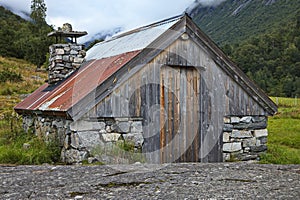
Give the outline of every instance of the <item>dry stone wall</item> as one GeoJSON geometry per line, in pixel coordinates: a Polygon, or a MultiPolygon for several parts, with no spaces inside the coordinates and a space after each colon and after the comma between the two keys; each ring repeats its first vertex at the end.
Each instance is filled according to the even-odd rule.
{"type": "Polygon", "coordinates": [[[64,143],[65,138],[70,132],[70,124],[73,122],[64,118],[52,116],[51,117],[47,116],[29,115],[24,115],[23,118],[23,129],[27,132],[31,132],[38,136],[46,141],[49,141],[54,139],[59,141],[60,146],[62,147],[64,143]]]}
{"type": "Polygon", "coordinates": [[[130,145],[134,152],[130,152],[138,154],[142,152],[142,147],[144,143],[142,121],[140,118],[133,119],[131,118],[107,118],[96,121],[90,121],[80,120],[76,122],[58,117],[53,117],[33,115],[23,115],[23,127],[25,131],[32,132],[46,141],[58,140],[62,150],[61,153],[61,161],[70,164],[80,163],[86,160],[93,162],[102,162],[108,164],[130,164],[129,160],[125,158],[121,158],[115,153],[125,153],[126,149],[119,148],[116,143],[130,145]],[[112,151],[114,151],[115,155],[111,155],[112,151]],[[102,151],[95,152],[97,149],[102,151]]]}
{"type": "Polygon", "coordinates": [[[144,142],[142,124],[142,119],[122,118],[106,118],[98,121],[86,121],[82,120],[72,123],[70,126],[71,133],[66,136],[63,149],[62,150],[62,156],[63,162],[71,164],[80,162],[87,160],[90,162],[101,162],[107,164],[129,164],[130,160],[119,154],[124,154],[126,150],[119,146],[125,144],[134,151],[130,153],[140,153],[144,142]]]}
{"type": "Polygon", "coordinates": [[[263,116],[248,116],[242,117],[234,116],[224,117],[223,147],[224,161],[238,161],[259,160],[261,154],[266,152],[267,148],[267,138],[268,134],[267,127],[267,117],[263,116]]]}
{"type": "Polygon", "coordinates": [[[85,59],[84,58],[86,54],[84,50],[84,45],[72,44],[54,44],[49,47],[50,55],[49,62],[50,64],[48,68],[49,74],[48,76],[49,80],[48,79],[49,84],[54,84],[62,80],[63,80],[73,73],[76,69],[78,69],[85,59]]]}

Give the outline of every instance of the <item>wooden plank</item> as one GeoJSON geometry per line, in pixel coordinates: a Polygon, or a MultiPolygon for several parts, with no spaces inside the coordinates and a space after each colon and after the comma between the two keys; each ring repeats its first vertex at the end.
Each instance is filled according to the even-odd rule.
{"type": "Polygon", "coordinates": [[[105,101],[102,101],[96,106],[97,110],[97,117],[100,117],[104,116],[105,112],[105,101]]]}
{"type": "MultiPolygon", "coordinates": [[[[182,41],[180,42],[181,46],[178,50],[178,54],[183,55],[180,57],[179,64],[179,65],[183,66],[187,66],[188,64],[188,55],[187,57],[189,50],[188,42],[186,41],[182,41]]],[[[193,58],[192,56],[191,59],[193,58]]]]}
{"type": "Polygon", "coordinates": [[[206,153],[204,148],[207,146],[207,142],[206,137],[207,133],[207,129],[209,125],[209,104],[210,98],[208,93],[208,89],[205,80],[203,79],[201,83],[202,87],[201,88],[202,95],[200,96],[204,97],[202,99],[203,108],[202,117],[202,123],[201,146],[202,144],[201,153],[201,162],[208,162],[208,156],[206,153]]]}
{"type": "Polygon", "coordinates": [[[126,81],[126,84],[125,82],[122,88],[120,88],[121,94],[121,99],[120,103],[121,115],[123,117],[130,116],[129,113],[129,81],[130,80],[126,81]]]}
{"type": "MultiPolygon", "coordinates": [[[[179,126],[179,99],[180,75],[180,68],[178,67],[172,67],[173,73],[173,78],[174,76],[173,83],[173,101],[173,142],[172,140],[173,148],[173,162],[178,162],[178,158],[180,158],[180,154],[179,147],[180,143],[179,142],[179,136],[178,132],[179,126]]],[[[172,49],[170,50],[177,54],[177,59],[181,59],[181,51],[180,46],[182,41],[181,40],[177,40],[175,43],[175,47],[172,49]]],[[[178,61],[176,62],[180,65],[181,64],[180,61],[178,61]]]]}
{"type": "MultiPolygon", "coordinates": [[[[156,113],[156,115],[153,120],[154,120],[154,128],[156,131],[154,138],[155,142],[154,147],[154,163],[160,163],[160,151],[159,153],[160,147],[160,117],[161,111],[159,110],[157,114],[157,110],[156,113]]],[[[154,104],[156,109],[160,109],[158,106],[160,106],[160,65],[159,65],[154,62],[153,71],[153,81],[155,84],[154,94],[154,104]]]]}
{"type": "Polygon", "coordinates": [[[161,93],[160,100],[161,109],[160,114],[161,121],[160,128],[160,151],[161,153],[160,157],[161,163],[164,163],[165,159],[165,150],[166,142],[165,135],[166,137],[165,124],[165,119],[166,121],[165,112],[165,101],[166,103],[165,94],[165,74],[164,76],[165,71],[164,66],[161,70],[160,90],[160,95],[161,93]]]}
{"type": "Polygon", "coordinates": [[[169,98],[168,94],[169,90],[169,73],[168,68],[166,65],[164,68],[165,80],[164,84],[165,88],[164,92],[165,100],[164,108],[165,110],[165,150],[164,161],[167,162],[168,162],[169,154],[168,143],[169,145],[169,136],[168,138],[169,132],[169,114],[168,110],[169,98]]]}
{"type": "Polygon", "coordinates": [[[242,101],[241,108],[240,107],[242,115],[245,115],[246,114],[245,101],[245,93],[246,92],[242,91],[241,98],[241,103],[242,101]]]}
{"type": "Polygon", "coordinates": [[[186,159],[185,153],[186,149],[186,123],[187,125],[186,120],[186,71],[184,68],[180,68],[180,107],[181,107],[180,114],[181,119],[180,122],[181,123],[180,130],[182,137],[180,148],[181,150],[181,156],[180,161],[185,163],[186,159]]]}
{"type": "Polygon", "coordinates": [[[204,95],[204,86],[202,78],[202,73],[199,78],[199,140],[198,145],[199,143],[198,158],[199,162],[202,162],[202,150],[201,150],[203,143],[202,144],[204,132],[204,121],[203,117],[204,109],[204,101],[203,103],[204,95]]]}
{"type": "Polygon", "coordinates": [[[104,116],[107,117],[112,117],[112,104],[111,100],[112,102],[111,98],[106,98],[105,101],[105,112],[104,116]]]}
{"type": "Polygon", "coordinates": [[[239,111],[240,115],[243,115],[242,108],[241,110],[243,102],[242,101],[242,91],[241,87],[238,87],[238,99],[239,111]]]}
{"type": "Polygon", "coordinates": [[[137,87],[135,86],[140,86],[142,83],[141,76],[142,78],[142,72],[140,72],[139,76],[137,76],[135,81],[137,82],[133,83],[136,93],[135,98],[136,98],[135,101],[136,105],[135,103],[135,111],[136,111],[135,115],[138,116],[142,116],[141,109],[142,104],[141,101],[142,103],[141,96],[141,87],[137,87]]]}
{"type": "Polygon", "coordinates": [[[121,117],[121,116],[120,112],[121,114],[120,99],[120,90],[117,89],[113,94],[114,94],[112,100],[113,100],[112,109],[113,113],[112,113],[114,117],[121,117]]]}
{"type": "Polygon", "coordinates": [[[194,136],[194,125],[192,117],[193,109],[193,96],[192,91],[193,87],[192,78],[192,71],[191,69],[187,69],[187,109],[187,120],[186,124],[187,128],[187,143],[188,147],[187,156],[187,161],[189,162],[193,161],[193,146],[192,144],[194,136]]]}
{"type": "Polygon", "coordinates": [[[195,154],[195,148],[194,143],[196,135],[196,125],[195,120],[196,122],[195,115],[196,110],[195,103],[195,98],[194,81],[194,73],[195,69],[193,68],[189,68],[190,76],[190,97],[190,113],[189,113],[191,121],[190,122],[190,142],[189,140],[190,145],[190,149],[191,153],[190,158],[190,162],[195,162],[195,158],[194,160],[195,154]]]}
{"type": "Polygon", "coordinates": [[[173,132],[173,105],[172,92],[173,84],[172,86],[173,79],[172,68],[167,67],[168,69],[168,108],[167,106],[168,110],[168,141],[167,145],[168,149],[168,161],[166,162],[172,162],[173,147],[172,142],[173,136],[172,138],[173,132]]]}
{"type": "Polygon", "coordinates": [[[194,142],[193,140],[194,146],[194,161],[197,162],[198,162],[198,158],[199,144],[199,102],[198,104],[199,96],[199,72],[196,70],[194,70],[193,86],[194,90],[194,111],[193,109],[194,117],[193,116],[194,122],[195,130],[194,134],[196,134],[195,137],[194,142]]]}
{"type": "Polygon", "coordinates": [[[129,110],[129,115],[132,117],[137,117],[136,109],[137,105],[136,101],[137,97],[135,96],[137,96],[137,92],[133,86],[133,79],[130,79],[129,84],[128,91],[130,96],[129,97],[129,106],[128,104],[129,110]]]}
{"type": "Polygon", "coordinates": [[[165,64],[169,65],[173,65],[177,64],[178,59],[177,58],[177,54],[171,51],[170,52],[170,47],[167,51],[168,53],[167,59],[167,63],[165,64]]]}
{"type": "Polygon", "coordinates": [[[175,97],[174,116],[174,132],[175,136],[174,143],[175,147],[174,154],[177,162],[181,155],[180,143],[181,141],[180,125],[180,68],[176,67],[178,68],[175,68],[175,80],[174,93],[175,97]]]}

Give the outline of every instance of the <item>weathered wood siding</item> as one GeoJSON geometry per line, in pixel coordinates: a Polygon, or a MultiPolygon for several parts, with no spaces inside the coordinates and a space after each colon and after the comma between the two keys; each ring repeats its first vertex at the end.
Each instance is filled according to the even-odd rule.
{"type": "MultiPolygon", "coordinates": [[[[132,75],[125,79],[126,75],[125,73],[122,81],[116,87],[112,89],[111,94],[101,101],[90,113],[90,117],[143,117],[143,121],[145,142],[143,149],[147,156],[149,162],[157,163],[162,162],[196,161],[207,162],[213,162],[222,161],[222,145],[223,117],[231,115],[266,115],[266,111],[258,105],[254,99],[241,88],[238,83],[225,73],[216,63],[206,48],[199,46],[199,41],[185,40],[179,39],[174,43],[163,51],[150,62],[132,75]]],[[[138,66],[132,66],[128,71],[133,70],[138,68],[138,66]]]]}

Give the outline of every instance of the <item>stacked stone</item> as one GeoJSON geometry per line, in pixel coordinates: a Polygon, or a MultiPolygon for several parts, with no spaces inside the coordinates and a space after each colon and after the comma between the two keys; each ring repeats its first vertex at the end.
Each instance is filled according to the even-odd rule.
{"type": "Polygon", "coordinates": [[[268,134],[267,127],[267,117],[263,116],[251,116],[243,117],[232,116],[224,118],[223,143],[223,151],[224,161],[240,161],[259,160],[260,155],[266,152],[267,148],[267,138],[268,134]]]}
{"type": "Polygon", "coordinates": [[[48,76],[49,80],[48,79],[49,84],[54,84],[66,78],[71,74],[77,69],[79,68],[84,61],[84,56],[85,58],[86,53],[84,50],[84,45],[70,44],[54,44],[49,47],[50,52],[50,56],[49,61],[50,64],[48,68],[49,74],[48,76]]]}
{"type": "Polygon", "coordinates": [[[74,163],[79,163],[85,160],[92,159],[97,160],[103,162],[108,162],[110,161],[102,158],[110,159],[104,153],[101,158],[95,158],[92,152],[95,148],[108,149],[115,145],[119,141],[125,142],[133,144],[136,152],[141,152],[144,141],[143,134],[142,121],[141,119],[123,118],[117,118],[112,119],[108,118],[96,122],[86,121],[80,120],[82,121],[74,122],[70,125],[71,133],[65,139],[64,146],[62,152],[62,156],[63,162],[71,164],[74,163]]]}
{"type": "Polygon", "coordinates": [[[27,132],[33,132],[37,136],[44,139],[45,141],[58,140],[61,147],[62,147],[64,143],[65,137],[70,131],[69,127],[72,121],[68,120],[64,119],[66,118],[54,117],[39,116],[33,115],[23,115],[23,129],[27,132]]]}

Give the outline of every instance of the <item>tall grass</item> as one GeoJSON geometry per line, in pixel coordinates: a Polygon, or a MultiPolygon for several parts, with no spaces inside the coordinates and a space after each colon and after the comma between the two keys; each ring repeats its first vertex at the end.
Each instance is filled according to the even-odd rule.
{"type": "Polygon", "coordinates": [[[57,163],[60,158],[60,150],[59,143],[56,141],[45,142],[40,138],[31,133],[25,133],[22,129],[22,118],[13,112],[10,115],[8,111],[3,117],[0,123],[0,163],[5,164],[12,164],[33,165],[37,165],[45,163],[57,163]]]}
{"type": "Polygon", "coordinates": [[[21,116],[19,116],[14,112],[13,108],[17,103],[21,101],[21,94],[27,94],[33,91],[43,84],[47,76],[47,74],[43,72],[36,72],[35,68],[36,67],[22,60],[11,58],[6,58],[0,57],[0,71],[3,79],[0,82],[0,163],[4,164],[32,164],[55,163],[59,161],[60,155],[60,149],[58,146],[58,142],[54,141],[46,143],[32,134],[26,133],[22,130],[22,121],[21,116]],[[4,73],[9,72],[11,73],[4,73]]]}
{"type": "Polygon", "coordinates": [[[274,116],[269,118],[269,123],[268,128],[269,132],[268,141],[268,153],[262,157],[262,163],[287,164],[300,164],[300,99],[285,98],[281,98],[273,97],[272,100],[277,103],[279,108],[278,113],[274,116]]]}
{"type": "Polygon", "coordinates": [[[36,67],[29,63],[19,59],[13,58],[6,58],[0,57],[0,79],[1,77],[0,86],[0,95],[6,95],[17,96],[20,94],[27,94],[33,92],[37,88],[44,83],[47,77],[47,73],[41,72],[36,71],[36,67]]]}
{"type": "Polygon", "coordinates": [[[39,165],[45,163],[53,164],[59,162],[60,154],[60,149],[58,143],[54,141],[46,143],[42,140],[33,135],[25,133],[22,131],[12,137],[9,137],[5,139],[2,138],[2,140],[0,143],[0,163],[11,164],[34,165],[39,165]]]}

